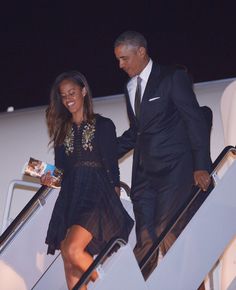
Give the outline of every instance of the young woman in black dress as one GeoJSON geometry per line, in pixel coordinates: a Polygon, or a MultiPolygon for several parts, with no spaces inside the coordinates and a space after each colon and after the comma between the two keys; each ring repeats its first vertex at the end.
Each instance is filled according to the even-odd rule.
{"type": "MultiPolygon", "coordinates": [[[[91,91],[85,78],[80,72],[72,71],[59,75],[52,86],[50,104],[46,113],[47,122],[50,139],[55,151],[55,165],[64,171],[60,192],[54,207],[47,234],[48,254],[54,254],[55,250],[60,249],[63,259],[66,279],[69,290],[74,286],[93,261],[93,255],[98,254],[108,241],[113,237],[121,237],[127,241],[130,232],[133,226],[133,221],[122,206],[119,196],[119,171],[117,159],[116,137],[115,126],[111,120],[93,113],[91,91]]],[[[48,175],[41,179],[44,184],[49,185],[51,181],[48,175]]],[[[96,281],[97,273],[96,270],[92,275],[91,279],[96,281]]],[[[85,284],[83,290],[87,289],[85,284]]]]}

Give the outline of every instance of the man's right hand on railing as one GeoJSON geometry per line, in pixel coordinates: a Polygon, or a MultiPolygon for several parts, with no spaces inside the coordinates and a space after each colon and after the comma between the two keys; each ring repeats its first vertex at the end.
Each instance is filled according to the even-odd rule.
{"type": "Polygon", "coordinates": [[[209,174],[206,170],[196,170],[194,173],[194,177],[195,185],[201,188],[201,190],[206,191],[207,191],[208,188],[211,182],[211,178],[209,174]]]}

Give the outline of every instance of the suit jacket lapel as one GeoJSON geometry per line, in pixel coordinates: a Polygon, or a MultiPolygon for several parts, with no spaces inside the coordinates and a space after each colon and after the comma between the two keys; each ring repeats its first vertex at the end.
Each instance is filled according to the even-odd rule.
{"type": "Polygon", "coordinates": [[[140,127],[143,128],[144,128],[147,121],[150,117],[148,113],[145,112],[145,108],[149,101],[149,99],[151,99],[154,94],[155,90],[157,90],[160,79],[161,81],[160,67],[154,63],[153,64],[152,68],[146,87],[143,96],[140,109],[140,127]]]}
{"type": "Polygon", "coordinates": [[[132,108],[129,95],[127,88],[127,83],[124,90],[125,92],[125,93],[127,108],[128,115],[131,123],[136,123],[137,121],[137,119],[132,108]]]}

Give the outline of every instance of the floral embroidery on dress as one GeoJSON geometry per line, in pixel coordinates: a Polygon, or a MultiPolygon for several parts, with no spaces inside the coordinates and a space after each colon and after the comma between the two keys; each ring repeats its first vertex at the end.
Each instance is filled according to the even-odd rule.
{"type": "MultiPolygon", "coordinates": [[[[84,150],[88,150],[92,151],[93,149],[92,141],[94,137],[96,119],[93,119],[91,123],[85,123],[83,128],[82,123],[81,125],[82,127],[77,126],[78,130],[81,128],[82,130],[82,146],[84,150]]],[[[65,152],[68,156],[73,153],[74,149],[75,130],[72,126],[71,128],[67,134],[65,140],[64,139],[65,152]]]]}
{"type": "Polygon", "coordinates": [[[64,139],[65,152],[67,155],[71,155],[69,154],[73,153],[74,149],[74,131],[73,127],[72,127],[66,136],[65,141],[64,139]]]}
{"type": "Polygon", "coordinates": [[[94,118],[91,123],[86,123],[83,130],[82,135],[82,145],[85,151],[86,150],[90,149],[88,150],[92,151],[93,150],[92,141],[94,137],[95,129],[95,124],[96,120],[94,118]]]}

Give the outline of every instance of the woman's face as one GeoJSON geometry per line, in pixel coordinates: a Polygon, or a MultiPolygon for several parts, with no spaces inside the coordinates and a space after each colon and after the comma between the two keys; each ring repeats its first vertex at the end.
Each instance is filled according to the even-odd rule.
{"type": "Polygon", "coordinates": [[[63,80],[59,86],[59,90],[61,97],[62,102],[63,104],[73,116],[79,114],[83,114],[83,110],[84,98],[86,94],[86,90],[85,88],[81,88],[79,85],[74,82],[70,80],[63,80]]]}

